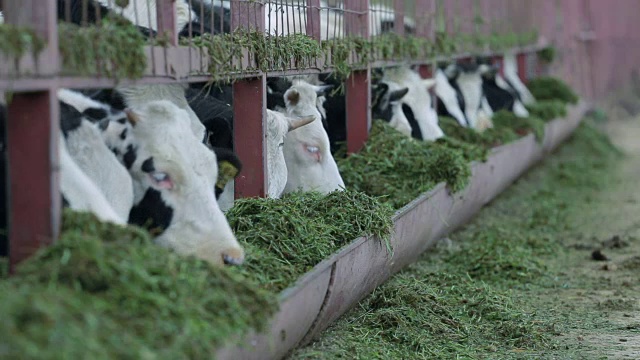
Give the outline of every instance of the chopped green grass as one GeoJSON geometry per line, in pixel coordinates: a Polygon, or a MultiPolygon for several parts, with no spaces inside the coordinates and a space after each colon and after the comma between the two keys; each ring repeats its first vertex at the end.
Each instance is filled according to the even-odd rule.
{"type": "Polygon", "coordinates": [[[481,133],[471,128],[463,127],[453,118],[445,117],[439,117],[439,123],[446,136],[463,142],[473,144],[484,149],[485,151],[494,147],[508,143],[516,140],[520,137],[509,127],[496,127],[488,129],[481,133]]]}
{"type": "Polygon", "coordinates": [[[581,225],[568,223],[573,202],[584,202],[584,194],[602,188],[607,182],[606,175],[621,154],[604,135],[591,126],[583,124],[578,129],[570,142],[561,149],[557,157],[550,159],[546,166],[538,169],[521,180],[522,185],[514,187],[480,215],[480,220],[451,236],[458,249],[443,250],[435,256],[429,253],[425,259],[410,266],[378,288],[355,308],[336,322],[314,343],[293,353],[291,359],[328,359],[339,358],[362,359],[410,359],[485,358],[507,359],[538,358],[541,354],[557,350],[557,328],[567,328],[566,319],[585,320],[589,314],[558,313],[559,309],[544,307],[545,311],[538,311],[535,295],[563,285],[562,268],[549,268],[546,259],[557,257],[562,251],[561,235],[581,225]]]}
{"type": "Polygon", "coordinates": [[[289,194],[280,199],[254,198],[238,199],[226,215],[234,232],[246,251],[247,255],[244,265],[239,270],[269,290],[279,291],[293,284],[296,279],[345,245],[362,236],[374,236],[385,243],[389,250],[388,243],[393,224],[391,220],[393,209],[376,198],[354,190],[334,191],[327,195],[316,193],[295,193],[289,194]]]}
{"type": "Polygon", "coordinates": [[[147,233],[135,227],[121,227],[99,222],[93,215],[64,211],[62,235],[55,244],[43,249],[19,266],[16,275],[0,282],[0,349],[7,358],[83,358],[96,356],[103,358],[208,358],[217,347],[233,339],[238,339],[250,329],[262,329],[278,307],[275,295],[259,288],[243,277],[225,268],[215,268],[196,258],[180,256],[151,242],[147,233]]]}
{"type": "Polygon", "coordinates": [[[510,129],[520,136],[522,136],[533,133],[538,141],[542,141],[544,134],[545,122],[534,116],[530,116],[526,118],[517,117],[516,115],[511,112],[505,110],[501,110],[493,114],[492,120],[495,128],[498,129],[510,129]]]}
{"type": "Polygon", "coordinates": [[[548,122],[555,119],[565,117],[567,114],[567,110],[566,105],[563,101],[555,100],[539,100],[534,103],[526,106],[526,107],[530,114],[530,116],[538,118],[544,122],[548,122]]]}
{"type": "Polygon", "coordinates": [[[568,104],[576,104],[579,99],[576,93],[564,82],[558,78],[550,77],[538,77],[531,80],[526,84],[528,88],[537,101],[546,100],[552,100],[561,101],[568,104]]]}
{"type": "Polygon", "coordinates": [[[446,182],[453,192],[458,192],[467,185],[470,174],[470,168],[463,152],[459,149],[453,148],[416,140],[401,133],[382,121],[374,121],[369,138],[362,150],[343,159],[337,159],[339,169],[347,188],[364,192],[373,196],[384,196],[382,200],[397,209],[405,205],[422,193],[431,189],[440,182],[446,182]]]}

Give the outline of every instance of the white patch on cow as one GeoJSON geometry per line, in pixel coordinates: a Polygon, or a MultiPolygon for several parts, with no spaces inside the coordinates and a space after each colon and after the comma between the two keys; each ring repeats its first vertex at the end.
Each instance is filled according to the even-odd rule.
{"type": "Polygon", "coordinates": [[[485,115],[491,118],[492,118],[494,114],[494,112],[490,105],[486,96],[483,96],[482,101],[481,108],[480,110],[484,112],[485,115]]]}
{"type": "MultiPolygon", "coordinates": [[[[389,122],[389,125],[401,133],[409,137],[411,137],[412,128],[402,109],[402,101],[400,100],[398,101],[393,101],[388,104],[391,108],[392,117],[389,122]]],[[[388,86],[388,92],[391,93],[398,90],[405,88],[394,82],[390,81],[384,81],[388,86]]]]}
{"type": "Polygon", "coordinates": [[[195,136],[189,125],[190,121],[188,113],[167,100],[150,102],[134,109],[139,119],[132,130],[139,146],[137,159],[130,171],[134,182],[134,203],[138,204],[149,187],[159,191],[164,202],[173,209],[173,216],[169,227],[155,239],[158,244],[171,248],[182,255],[192,255],[217,265],[223,265],[225,257],[232,259],[234,263],[241,263],[244,258],[244,251],[237,241],[215,198],[214,190],[218,174],[216,155],[203,143],[201,138],[195,136]],[[150,174],[142,171],[141,165],[149,156],[153,156],[154,172],[150,174]],[[163,179],[160,183],[157,178],[163,179]]]}
{"type": "Polygon", "coordinates": [[[504,66],[504,75],[509,81],[513,86],[520,96],[522,103],[528,105],[532,104],[536,101],[534,97],[525,85],[523,84],[518,75],[517,61],[515,55],[511,53],[505,53],[503,62],[504,66]]]}
{"type": "Polygon", "coordinates": [[[477,129],[478,117],[478,111],[481,105],[483,95],[482,86],[482,79],[480,70],[469,72],[460,71],[454,81],[456,82],[465,101],[465,107],[464,111],[469,122],[470,127],[477,129]]]}
{"type": "Polygon", "coordinates": [[[60,134],[58,147],[59,151],[60,187],[62,193],[72,210],[90,212],[94,214],[102,221],[106,221],[122,225],[126,224],[125,218],[118,215],[107,200],[105,196],[96,185],[81,169],[74,161],[67,149],[64,137],[60,134]]]}
{"type": "Polygon", "coordinates": [[[336,163],[330,152],[329,138],[322,124],[320,114],[316,105],[317,98],[316,87],[304,81],[294,80],[293,86],[284,93],[287,113],[293,117],[302,118],[310,116],[316,118],[310,124],[289,132],[284,141],[284,153],[288,174],[284,194],[299,190],[306,191],[315,191],[326,193],[344,188],[344,184],[336,163]]]}
{"type": "Polygon", "coordinates": [[[96,101],[87,96],[83,94],[69,89],[62,88],[57,90],[57,96],[59,100],[71,106],[80,112],[84,112],[86,109],[93,108],[104,109],[109,115],[110,106],[96,101]]]}
{"type": "Polygon", "coordinates": [[[165,84],[161,85],[141,85],[116,88],[124,97],[127,106],[134,108],[142,106],[151,101],[160,100],[166,100],[170,101],[181,109],[187,111],[190,121],[190,127],[196,136],[203,141],[206,131],[205,127],[194,112],[189,105],[185,95],[185,86],[181,84],[165,84]]]}
{"type": "Polygon", "coordinates": [[[79,127],[69,132],[66,141],[68,152],[74,161],[102,192],[120,218],[127,219],[133,204],[133,191],[132,180],[127,170],[117,159],[104,142],[99,131],[95,125],[83,119],[79,127]]]}
{"type": "MultiPolygon", "coordinates": [[[[116,5],[114,0],[97,0],[97,2],[106,7],[112,9],[117,13],[120,14],[135,25],[151,29],[155,31],[158,31],[156,8],[156,0],[129,0],[128,5],[123,8],[116,5]]],[[[176,12],[176,33],[178,33],[185,27],[187,23],[196,18],[196,14],[192,12],[187,0],[175,0],[176,12]]]]}
{"type": "Polygon", "coordinates": [[[418,73],[407,67],[399,67],[386,70],[382,79],[385,81],[391,81],[396,83],[402,87],[407,87],[410,91],[401,99],[401,103],[408,105],[411,109],[425,141],[433,141],[444,136],[443,132],[439,126],[437,114],[431,105],[431,96],[428,90],[436,84],[436,80],[432,79],[422,79],[418,73]]]}
{"type": "Polygon", "coordinates": [[[467,127],[467,121],[462,109],[460,107],[456,91],[451,85],[445,74],[441,69],[436,69],[435,76],[436,84],[435,89],[436,95],[440,98],[446,109],[458,122],[462,127],[467,127]]]}
{"type": "Polygon", "coordinates": [[[220,208],[224,212],[226,212],[233,207],[235,198],[235,184],[234,180],[230,180],[225,186],[222,192],[217,200],[220,208]]]}

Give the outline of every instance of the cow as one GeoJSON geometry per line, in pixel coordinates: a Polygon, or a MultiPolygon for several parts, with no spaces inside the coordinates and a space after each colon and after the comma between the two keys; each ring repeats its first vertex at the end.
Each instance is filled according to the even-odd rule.
{"type": "Polygon", "coordinates": [[[505,53],[503,58],[504,74],[504,78],[507,83],[515,90],[519,100],[525,105],[530,105],[536,102],[534,97],[524,84],[523,84],[518,75],[518,70],[516,58],[513,53],[505,53]]]}
{"type": "Polygon", "coordinates": [[[422,79],[418,73],[405,66],[400,67],[385,69],[383,77],[383,81],[391,81],[409,89],[408,93],[400,100],[402,104],[402,109],[412,128],[412,137],[420,140],[433,141],[445,136],[438,124],[438,118],[435,109],[435,104],[432,103],[429,90],[435,86],[437,80],[431,79],[422,79]]]}
{"type": "MultiPolygon", "coordinates": [[[[287,169],[283,153],[283,142],[287,133],[311,122],[315,119],[310,116],[300,119],[291,118],[283,114],[267,110],[267,130],[266,136],[268,187],[266,196],[278,199],[281,195],[287,180],[287,169]]],[[[186,94],[190,106],[205,126],[209,134],[207,141],[208,145],[214,149],[223,148],[233,150],[233,113],[231,105],[215,97],[209,95],[205,89],[189,88],[186,94]]],[[[219,199],[220,206],[225,212],[233,205],[233,187],[231,181],[226,189],[215,189],[219,199]]]]}
{"type": "Polygon", "coordinates": [[[484,101],[483,82],[482,77],[490,68],[485,64],[478,64],[475,62],[457,62],[459,63],[450,64],[445,67],[443,71],[453,88],[462,95],[464,102],[464,113],[468,122],[468,126],[480,131],[493,126],[488,111],[482,111],[484,101]]]}
{"type": "Polygon", "coordinates": [[[463,110],[465,106],[464,98],[461,92],[456,89],[450,84],[449,80],[441,68],[437,68],[435,71],[434,78],[436,81],[435,91],[437,100],[437,111],[438,115],[454,118],[461,126],[466,127],[470,126],[469,120],[463,110]]]}
{"type": "Polygon", "coordinates": [[[344,184],[336,163],[330,151],[329,139],[321,121],[321,115],[317,108],[317,93],[319,87],[302,80],[294,80],[292,85],[284,94],[286,113],[292,117],[301,118],[313,115],[314,119],[310,124],[290,132],[286,137],[284,143],[284,155],[287,166],[288,176],[284,193],[296,191],[315,191],[326,193],[344,188],[344,184]]]}
{"type": "MultiPolygon", "coordinates": [[[[486,58],[479,58],[477,63],[489,65],[489,70],[484,73],[482,77],[484,94],[490,109],[494,111],[507,110],[512,112],[519,117],[528,117],[529,113],[520,100],[517,90],[510,85],[498,72],[499,68],[493,64],[486,58]]],[[[488,108],[483,103],[483,108],[488,108]]]]}
{"type": "MultiPolygon", "coordinates": [[[[155,243],[168,247],[183,255],[191,255],[205,260],[215,265],[227,264],[240,265],[244,258],[244,251],[237,241],[216,200],[215,187],[225,187],[220,181],[229,179],[218,172],[220,168],[233,165],[238,160],[223,162],[191,130],[189,113],[167,100],[149,102],[132,109],[130,118],[131,131],[129,135],[134,137],[136,145],[129,172],[132,177],[134,186],[134,204],[129,215],[129,223],[146,227],[155,237],[155,243]]],[[[122,155],[119,160],[124,163],[124,159],[122,155]]],[[[230,157],[236,156],[229,152],[230,157]]]]}
{"type": "Polygon", "coordinates": [[[133,205],[133,186],[131,177],[124,165],[120,163],[106,144],[100,132],[107,131],[110,120],[126,122],[126,114],[118,111],[113,111],[104,105],[99,104],[84,96],[66,89],[60,89],[57,96],[60,101],[60,123],[68,153],[81,170],[96,184],[120,218],[126,220],[133,205]]]}

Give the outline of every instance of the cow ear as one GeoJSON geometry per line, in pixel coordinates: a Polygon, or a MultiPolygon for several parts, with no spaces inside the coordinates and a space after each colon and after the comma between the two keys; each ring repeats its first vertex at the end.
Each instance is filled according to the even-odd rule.
{"type": "Polygon", "coordinates": [[[436,80],[432,78],[428,78],[430,79],[423,79],[422,82],[426,89],[428,91],[433,88],[436,84],[436,80]]]}
{"type": "Polygon", "coordinates": [[[398,101],[401,99],[408,93],[409,89],[409,88],[406,87],[398,90],[391,91],[389,95],[389,102],[393,102],[398,101]]]}
{"type": "Polygon", "coordinates": [[[232,150],[218,147],[214,147],[213,150],[216,154],[218,166],[218,176],[215,187],[216,187],[216,192],[223,190],[227,183],[237,176],[240,172],[242,168],[242,164],[236,154],[232,150]]]}
{"type": "Polygon", "coordinates": [[[293,89],[290,89],[286,91],[284,96],[285,98],[286,103],[291,105],[292,106],[296,106],[298,103],[300,99],[300,95],[298,91],[293,89]]]}
{"type": "Polygon", "coordinates": [[[102,131],[106,131],[110,123],[110,121],[107,117],[107,119],[104,119],[98,122],[98,128],[102,131]]]}
{"type": "Polygon", "coordinates": [[[327,91],[328,91],[334,88],[334,85],[328,84],[330,85],[315,85],[313,86],[316,93],[319,96],[325,95],[327,91]]]}

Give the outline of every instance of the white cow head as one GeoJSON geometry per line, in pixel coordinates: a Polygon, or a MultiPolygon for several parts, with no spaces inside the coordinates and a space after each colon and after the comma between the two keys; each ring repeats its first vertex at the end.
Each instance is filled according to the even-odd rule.
{"type": "Polygon", "coordinates": [[[395,82],[402,87],[406,87],[410,90],[402,99],[402,109],[412,128],[412,136],[415,138],[430,141],[435,140],[444,136],[443,132],[439,126],[437,114],[432,103],[431,96],[429,90],[434,87],[436,83],[436,79],[422,79],[418,73],[407,67],[390,68],[385,72],[383,80],[395,82]]]}
{"type": "Polygon", "coordinates": [[[464,112],[471,128],[478,129],[478,113],[481,107],[483,95],[482,82],[482,76],[485,72],[490,71],[490,67],[485,64],[480,65],[474,64],[451,64],[443,71],[454,88],[458,89],[464,98],[465,106],[464,112]]]}
{"type": "Polygon", "coordinates": [[[267,110],[267,155],[268,177],[268,183],[267,196],[273,198],[279,198],[282,194],[287,183],[288,173],[284,153],[284,142],[287,134],[291,131],[308,124],[315,120],[315,117],[311,116],[299,119],[295,119],[276,111],[267,110]]]}
{"type": "Polygon", "coordinates": [[[391,81],[379,82],[373,90],[373,95],[372,114],[373,118],[383,120],[387,122],[398,131],[410,137],[412,130],[411,126],[402,109],[402,100],[409,90],[407,87],[402,87],[396,83],[391,81]]]}
{"type": "Polygon", "coordinates": [[[344,188],[344,184],[335,161],[330,152],[329,138],[321,122],[321,116],[316,106],[317,92],[323,92],[324,88],[310,84],[304,81],[295,80],[292,85],[284,94],[287,113],[298,118],[314,117],[314,121],[303,127],[289,132],[284,141],[284,154],[288,172],[287,183],[284,192],[286,193],[298,190],[307,191],[315,191],[326,193],[344,188]]]}
{"type": "Polygon", "coordinates": [[[153,101],[136,108],[131,130],[137,145],[134,156],[134,160],[129,171],[133,178],[135,199],[128,222],[148,227],[156,237],[155,241],[159,244],[173,249],[182,255],[192,255],[217,265],[228,264],[242,264],[245,253],[238,243],[216,200],[214,190],[220,177],[216,155],[191,131],[189,114],[168,101],[153,101]]]}

